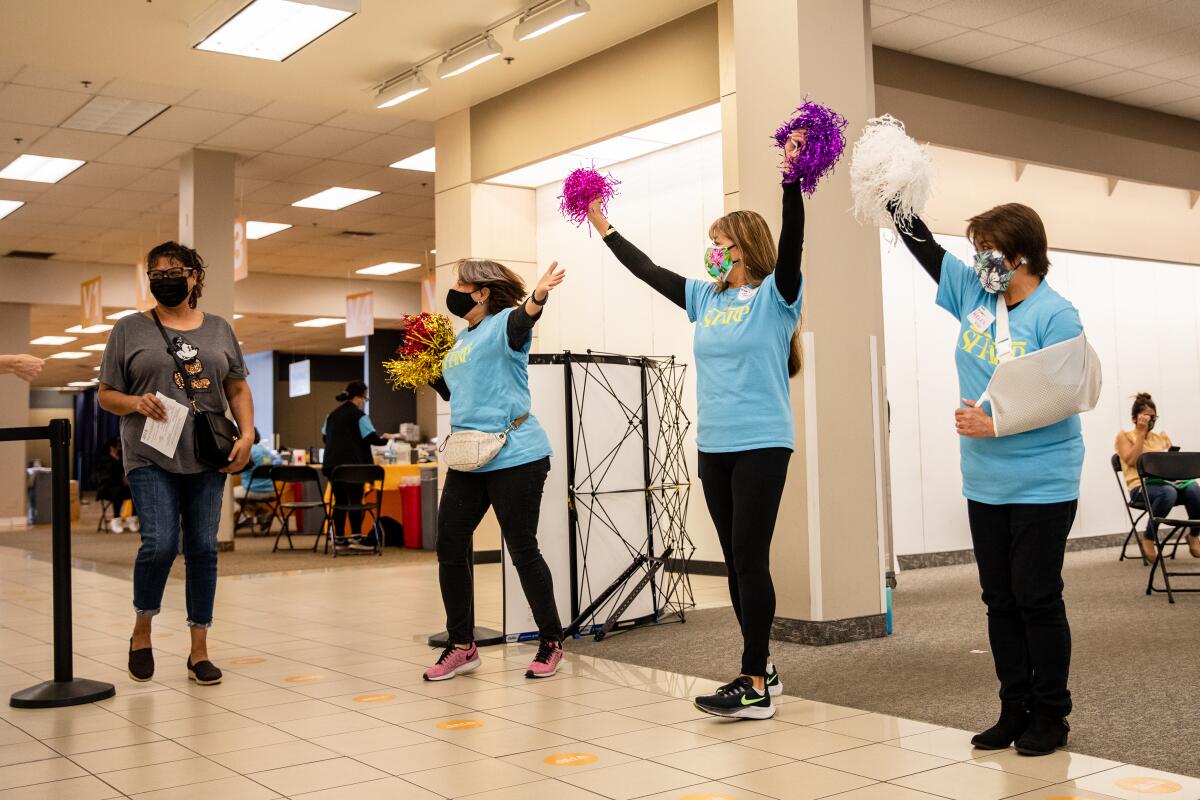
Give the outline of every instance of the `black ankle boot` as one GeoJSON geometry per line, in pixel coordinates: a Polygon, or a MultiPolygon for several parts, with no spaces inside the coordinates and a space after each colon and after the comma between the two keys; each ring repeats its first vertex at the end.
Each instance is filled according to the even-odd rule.
{"type": "Polygon", "coordinates": [[[1051,754],[1058,748],[1066,745],[1070,728],[1064,717],[1040,712],[1034,712],[1027,730],[1016,741],[1015,746],[1018,753],[1028,756],[1039,756],[1051,754]]]}
{"type": "Polygon", "coordinates": [[[977,748],[987,750],[998,750],[1005,749],[1025,733],[1030,723],[1030,713],[1028,707],[1022,703],[1002,703],[1001,713],[998,721],[990,728],[972,737],[971,744],[977,748]]]}

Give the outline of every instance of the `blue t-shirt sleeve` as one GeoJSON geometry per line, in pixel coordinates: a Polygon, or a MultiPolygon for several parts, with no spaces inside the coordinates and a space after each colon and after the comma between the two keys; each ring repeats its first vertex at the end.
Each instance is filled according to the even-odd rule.
{"type": "Polygon", "coordinates": [[[1045,322],[1045,326],[1040,333],[1041,347],[1045,347],[1075,338],[1083,332],[1082,324],[1077,310],[1070,302],[1065,302],[1063,306],[1050,314],[1045,322]]]}
{"type": "Polygon", "coordinates": [[[372,421],[365,413],[359,420],[358,425],[361,438],[366,438],[376,431],[372,421]]]}
{"type": "Polygon", "coordinates": [[[699,316],[706,303],[707,298],[714,292],[714,286],[712,282],[688,278],[685,284],[685,292],[686,310],[689,320],[694,323],[699,316]]]}
{"type": "Polygon", "coordinates": [[[963,315],[963,299],[970,281],[979,281],[974,271],[951,253],[946,252],[943,257],[936,301],[938,306],[946,310],[957,319],[961,320],[963,315]]]}

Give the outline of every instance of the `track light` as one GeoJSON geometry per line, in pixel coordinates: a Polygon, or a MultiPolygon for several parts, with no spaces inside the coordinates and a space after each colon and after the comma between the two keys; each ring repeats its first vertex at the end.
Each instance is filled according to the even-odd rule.
{"type": "Polygon", "coordinates": [[[388,108],[400,104],[429,90],[431,84],[418,69],[393,81],[384,84],[377,94],[375,100],[377,109],[388,108]]]}
{"type": "Polygon", "coordinates": [[[586,0],[563,0],[555,4],[548,5],[543,4],[540,10],[530,11],[522,15],[514,30],[514,38],[518,41],[529,40],[562,26],[590,12],[590,7],[586,0]]]}
{"type": "Polygon", "coordinates": [[[444,79],[462,74],[476,67],[501,55],[503,51],[501,47],[490,34],[485,34],[475,42],[447,55],[438,67],[437,72],[439,78],[444,79]]]}

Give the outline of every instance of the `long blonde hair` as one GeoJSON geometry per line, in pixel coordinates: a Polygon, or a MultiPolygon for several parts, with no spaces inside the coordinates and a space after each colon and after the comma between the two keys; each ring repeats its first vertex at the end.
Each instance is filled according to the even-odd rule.
{"type": "MultiPolygon", "coordinates": [[[[710,225],[708,236],[715,241],[719,237],[729,238],[739,250],[741,264],[748,280],[757,286],[774,271],[778,256],[775,243],[765,219],[755,211],[738,210],[720,217],[710,225]]],[[[791,336],[788,364],[789,377],[794,377],[801,371],[803,364],[799,335],[802,319],[791,336]]],[[[730,287],[723,277],[717,281],[718,294],[730,287]]]]}

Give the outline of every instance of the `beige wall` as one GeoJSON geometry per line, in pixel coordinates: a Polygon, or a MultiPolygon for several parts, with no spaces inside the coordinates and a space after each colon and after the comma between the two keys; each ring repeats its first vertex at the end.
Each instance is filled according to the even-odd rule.
{"type": "MultiPolygon", "coordinates": [[[[52,419],[68,419],[72,426],[72,434],[70,447],[72,470],[74,470],[74,454],[75,414],[73,408],[30,408],[28,418],[28,425],[35,427],[47,426],[52,419]]],[[[49,467],[51,463],[51,450],[49,440],[27,440],[25,447],[25,464],[35,459],[40,459],[43,466],[49,467]]]]}
{"type": "MultiPolygon", "coordinates": [[[[26,509],[25,442],[0,442],[0,529],[15,524],[24,525],[26,509]]],[[[30,308],[28,304],[5,302],[0,304],[0,353],[23,353],[29,351],[30,325],[30,308]]],[[[0,375],[0,427],[23,427],[28,425],[30,394],[29,385],[13,375],[0,375]]],[[[10,283],[0,283],[7,298],[10,283]]]]}

